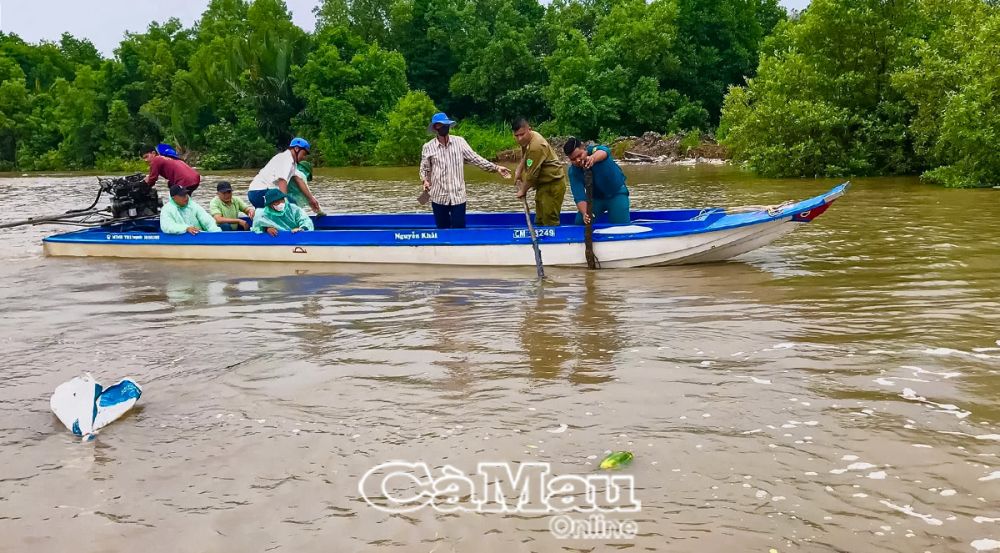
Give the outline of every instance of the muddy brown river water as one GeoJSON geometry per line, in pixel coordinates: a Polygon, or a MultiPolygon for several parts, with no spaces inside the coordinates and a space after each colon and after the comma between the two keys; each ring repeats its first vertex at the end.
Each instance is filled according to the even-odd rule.
{"type": "MultiPolygon", "coordinates": [[[[908,179],[860,179],[826,214],[774,244],[728,264],[593,272],[552,268],[544,285],[534,283],[534,269],[337,266],[45,258],[39,239],[61,228],[35,227],[0,231],[0,551],[21,552],[450,552],[666,551],[671,552],[951,552],[1000,550],[1000,190],[943,190],[908,179]],[[607,451],[633,451],[632,464],[612,474],[632,477],[639,512],[602,514],[609,523],[633,522],[633,538],[559,539],[551,530],[556,513],[415,510],[389,514],[366,502],[373,490],[358,483],[375,466],[393,459],[474,473],[480,463],[548,463],[552,475],[601,475],[597,465],[607,451]],[[144,387],[138,407],[87,444],[72,436],[49,411],[49,395],[58,384],[84,371],[109,384],[129,375],[144,387]]],[[[761,181],[726,167],[628,167],[634,208],[778,203],[828,190],[835,180],[761,181]]],[[[344,169],[321,172],[315,188],[328,211],[417,211],[415,169],[344,169]]],[[[86,206],[96,192],[93,176],[8,176],[0,179],[0,222],[86,206]]],[[[470,210],[518,210],[510,185],[470,169],[470,210]]],[[[206,204],[220,175],[212,175],[195,197],[206,204]]],[[[249,175],[228,175],[244,191],[249,175]]],[[[587,524],[590,513],[564,514],[587,524]]]]}

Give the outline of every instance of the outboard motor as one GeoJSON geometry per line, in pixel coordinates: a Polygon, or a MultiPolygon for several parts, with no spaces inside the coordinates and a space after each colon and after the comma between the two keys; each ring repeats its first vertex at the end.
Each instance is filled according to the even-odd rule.
{"type": "Polygon", "coordinates": [[[112,215],[113,219],[148,217],[158,215],[163,204],[159,198],[156,188],[145,183],[145,175],[139,173],[129,176],[103,179],[99,179],[102,190],[110,194],[112,215]]]}

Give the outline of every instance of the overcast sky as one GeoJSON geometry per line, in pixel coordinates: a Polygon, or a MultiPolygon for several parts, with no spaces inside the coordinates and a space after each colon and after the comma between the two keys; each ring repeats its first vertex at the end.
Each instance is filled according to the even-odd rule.
{"type": "MultiPolygon", "coordinates": [[[[191,25],[207,7],[207,0],[0,0],[0,31],[17,34],[26,41],[57,40],[63,32],[69,32],[77,37],[90,39],[104,55],[111,56],[126,31],[140,32],[145,30],[151,21],[163,21],[176,16],[186,25],[191,25]]],[[[285,0],[293,15],[293,21],[308,32],[315,26],[312,8],[318,4],[319,0],[285,0]]],[[[780,0],[781,4],[789,8],[802,9],[807,5],[809,0],[780,0]]]]}

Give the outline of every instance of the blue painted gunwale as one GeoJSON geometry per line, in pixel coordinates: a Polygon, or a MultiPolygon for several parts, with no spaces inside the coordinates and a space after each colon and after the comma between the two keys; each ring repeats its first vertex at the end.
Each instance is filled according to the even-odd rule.
{"type": "MultiPolygon", "coordinates": [[[[466,229],[436,229],[432,214],[351,214],[313,217],[317,231],[295,233],[283,232],[276,237],[248,232],[231,232],[170,235],[159,232],[157,219],[143,220],[58,234],[45,238],[44,242],[137,245],[233,246],[462,246],[530,244],[523,213],[468,213],[466,229]]],[[[844,183],[823,194],[793,204],[772,215],[765,211],[728,214],[721,208],[633,211],[631,224],[652,229],[644,232],[613,234],[594,233],[594,242],[609,242],[671,237],[726,230],[785,219],[810,221],[808,212],[823,208],[843,194],[849,184],[844,183]]],[[[584,227],[573,225],[575,213],[563,212],[560,227],[536,227],[540,243],[578,243],[583,241],[584,227]]],[[[595,230],[612,227],[599,219],[594,226],[595,230]]]]}

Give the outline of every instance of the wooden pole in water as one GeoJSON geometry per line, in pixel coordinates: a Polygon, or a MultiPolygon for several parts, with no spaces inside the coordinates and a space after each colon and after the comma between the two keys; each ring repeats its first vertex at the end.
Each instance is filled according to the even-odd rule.
{"type": "Polygon", "coordinates": [[[585,192],[587,207],[587,214],[585,225],[585,253],[588,269],[594,270],[598,268],[598,262],[593,250],[593,174],[592,170],[584,170],[585,192]]]}
{"type": "Polygon", "coordinates": [[[528,206],[526,193],[522,200],[527,225],[531,239],[535,258],[538,279],[544,279],[544,271],[540,249],[536,233],[530,217],[530,211],[528,206]]]}

